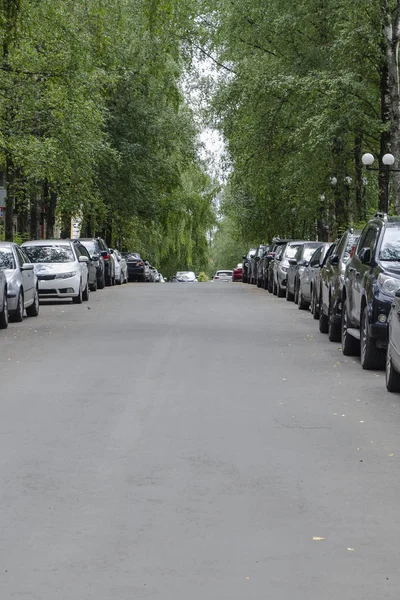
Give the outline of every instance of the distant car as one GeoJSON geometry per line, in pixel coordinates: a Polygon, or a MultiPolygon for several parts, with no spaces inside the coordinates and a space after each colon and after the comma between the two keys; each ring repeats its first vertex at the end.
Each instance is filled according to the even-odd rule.
{"type": "Polygon", "coordinates": [[[218,270],[214,276],[213,279],[214,282],[230,282],[232,281],[233,271],[231,270],[218,270]]]}
{"type": "Polygon", "coordinates": [[[321,242],[313,242],[305,241],[298,249],[294,258],[289,260],[289,267],[287,275],[286,298],[289,301],[294,301],[297,305],[300,283],[300,274],[303,272],[315,250],[321,246],[321,242]]]}
{"type": "Polygon", "coordinates": [[[190,271],[178,271],[173,279],[173,281],[181,283],[196,283],[197,281],[196,277],[194,272],[190,271]]]}
{"type": "Polygon", "coordinates": [[[115,279],[117,286],[128,282],[128,271],[126,259],[120,253],[117,249],[113,249],[112,252],[115,262],[115,279]]]}
{"type": "Polygon", "coordinates": [[[145,282],[146,280],[145,266],[144,262],[139,253],[135,252],[123,252],[122,255],[125,259],[127,264],[128,272],[128,281],[137,281],[145,282]]]}
{"type": "Polygon", "coordinates": [[[0,266],[4,271],[7,281],[7,289],[8,311],[10,319],[17,322],[22,322],[25,309],[28,316],[36,317],[39,313],[39,301],[38,282],[37,277],[34,271],[34,266],[28,258],[23,249],[14,243],[8,242],[0,242],[0,266]]]}
{"type": "Polygon", "coordinates": [[[8,327],[9,319],[8,311],[7,288],[7,283],[6,276],[4,271],[0,266],[0,329],[5,329],[8,327]]]}
{"type": "Polygon", "coordinates": [[[250,262],[252,258],[255,254],[256,250],[255,248],[250,248],[247,254],[243,255],[242,270],[242,279],[244,283],[250,283],[249,276],[250,262]]]}
{"type": "Polygon", "coordinates": [[[73,240],[37,240],[26,242],[21,246],[28,256],[30,262],[34,264],[39,284],[39,295],[43,297],[56,298],[72,298],[73,302],[79,304],[89,299],[88,260],[87,256],[82,255],[78,257],[75,249],[73,240]]]}
{"type": "Polygon", "coordinates": [[[242,281],[243,270],[242,267],[242,263],[238,263],[234,270],[233,268],[232,280],[233,282],[238,281],[242,281]]]}
{"type": "Polygon", "coordinates": [[[283,253],[286,247],[286,243],[281,245],[279,245],[273,253],[273,257],[269,261],[267,280],[267,288],[269,292],[272,284],[272,291],[273,295],[277,295],[278,270],[283,253]]]}
{"type": "Polygon", "coordinates": [[[105,285],[112,286],[115,282],[114,262],[110,256],[110,252],[105,241],[99,237],[93,238],[80,238],[79,241],[87,248],[94,263],[97,269],[97,284],[99,289],[103,289],[105,285]]]}
{"type": "Polygon", "coordinates": [[[258,274],[258,264],[264,252],[269,247],[264,244],[260,244],[257,248],[254,256],[250,257],[249,266],[249,283],[257,285],[258,281],[257,282],[258,274]]]}
{"type": "Polygon", "coordinates": [[[291,241],[286,244],[280,256],[280,259],[277,265],[275,270],[276,280],[276,288],[278,297],[283,297],[286,295],[287,275],[290,265],[289,261],[295,258],[297,251],[304,243],[304,241],[291,241]]]}
{"type": "Polygon", "coordinates": [[[333,244],[326,242],[320,245],[313,253],[308,263],[300,275],[299,279],[298,308],[301,310],[306,310],[310,307],[311,301],[312,289],[315,283],[315,278],[323,263],[326,255],[333,244]]]}
{"type": "Polygon", "coordinates": [[[260,262],[263,263],[262,268],[263,272],[262,279],[262,287],[272,293],[274,292],[274,281],[273,279],[274,267],[270,264],[273,263],[276,256],[282,252],[282,247],[292,240],[286,239],[274,238],[273,243],[269,250],[264,257],[261,258],[260,262]]]}

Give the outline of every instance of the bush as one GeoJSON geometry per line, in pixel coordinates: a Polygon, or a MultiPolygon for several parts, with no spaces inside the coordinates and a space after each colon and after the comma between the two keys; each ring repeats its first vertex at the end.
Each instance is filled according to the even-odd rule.
{"type": "Polygon", "coordinates": [[[200,272],[200,273],[197,278],[199,282],[205,282],[209,281],[209,279],[208,275],[204,272],[200,272]]]}

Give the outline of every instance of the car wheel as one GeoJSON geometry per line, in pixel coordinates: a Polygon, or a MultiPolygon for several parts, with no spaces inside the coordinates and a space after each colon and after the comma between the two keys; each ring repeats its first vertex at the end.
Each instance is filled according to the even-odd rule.
{"type": "Polygon", "coordinates": [[[294,297],[294,294],[290,292],[289,291],[288,285],[287,284],[286,291],[286,300],[289,301],[293,301],[294,297]]]}
{"type": "Polygon", "coordinates": [[[88,287],[90,287],[90,291],[95,292],[97,291],[98,283],[97,284],[97,279],[96,277],[94,283],[90,286],[88,287]]]}
{"type": "Polygon", "coordinates": [[[298,306],[299,310],[307,310],[309,307],[309,303],[305,301],[303,296],[301,288],[300,287],[300,291],[298,293],[298,306]]]}
{"type": "Polygon", "coordinates": [[[279,282],[277,285],[277,295],[279,298],[283,298],[285,295],[285,289],[283,289],[281,288],[279,282]]]}
{"type": "Polygon", "coordinates": [[[30,317],[37,317],[39,314],[39,296],[38,289],[36,288],[34,297],[34,301],[33,304],[26,309],[27,315],[30,317]]]}
{"type": "Polygon", "coordinates": [[[333,317],[333,312],[332,303],[330,302],[328,321],[328,337],[331,342],[340,342],[341,340],[341,329],[340,324],[334,322],[333,317]]]}
{"type": "Polygon", "coordinates": [[[318,320],[319,318],[319,309],[317,300],[316,295],[314,289],[313,289],[312,293],[312,297],[311,312],[314,320],[318,320]]]}
{"type": "Polygon", "coordinates": [[[17,304],[17,308],[16,310],[12,315],[12,319],[11,317],[12,322],[21,322],[23,321],[24,309],[24,304],[23,293],[21,289],[18,296],[17,304]]]}
{"type": "Polygon", "coordinates": [[[322,304],[320,304],[319,311],[319,331],[324,334],[328,333],[329,327],[329,322],[328,317],[324,314],[322,304]]]}
{"type": "Polygon", "coordinates": [[[342,335],[341,334],[342,342],[342,351],[345,356],[354,356],[359,354],[360,348],[359,340],[347,333],[349,323],[348,319],[347,308],[347,300],[344,300],[342,304],[342,325],[341,329],[342,335]]]}
{"type": "Polygon", "coordinates": [[[104,289],[105,285],[105,275],[103,270],[102,277],[98,280],[97,281],[97,285],[98,289],[104,289]]]}
{"type": "Polygon", "coordinates": [[[375,340],[369,335],[368,320],[368,308],[365,306],[362,316],[360,335],[361,365],[363,369],[368,370],[383,369],[385,365],[385,353],[383,349],[377,348],[375,340]]]}
{"type": "Polygon", "coordinates": [[[389,392],[400,392],[400,373],[394,368],[391,356],[390,343],[387,350],[386,363],[386,387],[389,392]]]}
{"type": "Polygon", "coordinates": [[[297,304],[298,304],[299,294],[299,283],[295,282],[297,281],[295,279],[294,288],[294,303],[297,304]]]}
{"type": "Polygon", "coordinates": [[[3,301],[3,305],[2,310],[0,313],[0,329],[6,329],[8,326],[9,321],[8,306],[7,291],[8,290],[4,289],[3,301]]]}
{"type": "Polygon", "coordinates": [[[73,303],[77,304],[81,304],[83,300],[82,295],[81,284],[79,287],[79,292],[78,296],[74,297],[73,298],[73,303]]]}
{"type": "Polygon", "coordinates": [[[122,272],[119,278],[120,279],[115,279],[115,283],[118,285],[121,285],[122,283],[122,272]]]}
{"type": "Polygon", "coordinates": [[[273,285],[272,291],[273,295],[275,295],[276,297],[277,293],[277,286],[275,282],[274,281],[272,285],[273,285]]]}
{"type": "Polygon", "coordinates": [[[88,281],[84,290],[82,296],[83,301],[88,301],[89,299],[89,286],[88,281]]]}

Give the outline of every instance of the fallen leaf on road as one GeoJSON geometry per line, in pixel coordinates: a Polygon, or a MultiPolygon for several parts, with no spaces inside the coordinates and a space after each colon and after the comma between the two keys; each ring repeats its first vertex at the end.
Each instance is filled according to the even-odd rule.
{"type": "Polygon", "coordinates": [[[350,551],[355,551],[355,549],[353,548],[348,547],[347,550],[350,551]]]}
{"type": "Polygon", "coordinates": [[[318,537],[314,536],[312,539],[314,540],[312,541],[322,541],[326,539],[322,537],[318,537]]]}
{"type": "Polygon", "coordinates": [[[393,457],[394,455],[395,454],[391,453],[387,455],[390,457],[393,457]]]}
{"type": "Polygon", "coordinates": [[[361,419],[360,423],[364,423],[363,419],[362,421],[361,419]]]}

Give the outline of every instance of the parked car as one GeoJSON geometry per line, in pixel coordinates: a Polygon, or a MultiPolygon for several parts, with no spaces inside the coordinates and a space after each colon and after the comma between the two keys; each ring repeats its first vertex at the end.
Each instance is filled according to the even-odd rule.
{"type": "Polygon", "coordinates": [[[232,281],[233,271],[231,270],[218,270],[214,276],[213,279],[214,282],[230,282],[232,281]]]}
{"type": "Polygon", "coordinates": [[[120,285],[128,282],[128,271],[126,259],[121,254],[117,249],[112,249],[111,251],[114,258],[115,264],[115,281],[117,285],[120,285]]]}
{"type": "Polygon", "coordinates": [[[8,327],[9,319],[8,309],[7,288],[7,283],[6,276],[4,271],[0,266],[0,329],[5,329],[8,327]]]}
{"type": "Polygon", "coordinates": [[[145,260],[144,263],[145,281],[148,282],[152,282],[152,277],[151,266],[149,262],[150,261],[145,260]]]}
{"type": "Polygon", "coordinates": [[[337,244],[336,242],[331,245],[329,249],[320,265],[320,268],[315,269],[313,280],[310,285],[311,300],[310,309],[312,315],[315,320],[319,319],[320,296],[321,280],[321,273],[322,269],[330,258],[335,252],[337,244]]]}
{"type": "Polygon", "coordinates": [[[78,304],[89,299],[88,262],[87,256],[82,255],[78,257],[73,240],[38,240],[25,242],[22,246],[28,257],[30,262],[34,264],[39,284],[39,295],[43,297],[56,298],[72,298],[73,302],[78,304]]]}
{"type": "Polygon", "coordinates": [[[257,246],[256,250],[253,256],[250,257],[249,264],[249,284],[257,284],[257,272],[258,274],[257,268],[258,262],[259,262],[264,251],[268,247],[264,244],[260,244],[262,245],[257,246]]]}
{"type": "Polygon", "coordinates": [[[128,274],[128,281],[138,281],[145,282],[146,280],[145,266],[144,262],[139,253],[133,252],[123,252],[122,255],[125,259],[127,264],[128,274]]]}
{"type": "Polygon", "coordinates": [[[173,278],[174,283],[175,282],[184,283],[196,283],[197,281],[196,277],[194,272],[190,271],[180,271],[176,273],[176,274],[173,278]]]}
{"type": "Polygon", "coordinates": [[[304,241],[292,241],[287,243],[284,249],[276,266],[276,275],[277,297],[284,297],[286,293],[287,278],[287,274],[290,266],[289,261],[295,258],[297,251],[304,243],[304,241]]]}
{"type": "Polygon", "coordinates": [[[236,267],[233,269],[232,280],[234,282],[238,281],[242,281],[243,270],[242,267],[243,266],[242,263],[238,263],[236,267]]]}
{"type": "Polygon", "coordinates": [[[88,270],[88,275],[89,289],[94,292],[97,291],[98,286],[97,273],[97,265],[99,262],[96,255],[93,261],[88,249],[78,240],[73,240],[75,250],[78,257],[82,255],[88,257],[88,264],[87,262],[88,270]]]}
{"type": "Polygon", "coordinates": [[[325,242],[315,249],[308,263],[300,274],[299,278],[298,307],[301,310],[307,310],[310,306],[311,302],[312,290],[315,283],[316,274],[319,272],[327,254],[334,244],[325,242]]]}
{"type": "Polygon", "coordinates": [[[342,299],[342,350],[345,355],[353,355],[361,352],[361,364],[364,369],[384,368],[388,343],[388,330],[387,321],[396,291],[400,286],[400,217],[389,217],[382,213],[378,213],[367,224],[361,234],[354,253],[346,265],[342,299]]]}
{"type": "Polygon", "coordinates": [[[307,265],[313,253],[321,244],[321,242],[309,242],[307,241],[300,245],[298,248],[294,258],[289,260],[289,266],[287,274],[286,297],[287,301],[293,301],[297,304],[299,289],[299,280],[301,274],[307,265]]]}
{"type": "Polygon", "coordinates": [[[30,261],[23,249],[16,244],[11,242],[0,242],[0,266],[6,276],[7,286],[7,294],[8,314],[11,321],[22,322],[25,309],[28,316],[36,317],[39,313],[39,301],[38,282],[37,277],[34,271],[34,266],[30,261]]]}
{"type": "Polygon", "coordinates": [[[256,249],[252,248],[251,247],[247,253],[247,254],[243,255],[242,270],[242,281],[245,283],[250,283],[249,278],[249,274],[250,264],[251,258],[255,255],[256,249]]]}
{"type": "Polygon", "coordinates": [[[274,253],[274,258],[270,261],[268,269],[268,280],[267,289],[270,290],[272,282],[272,293],[277,296],[277,270],[284,251],[287,244],[283,244],[278,247],[274,253]]]}
{"type": "Polygon", "coordinates": [[[327,259],[320,272],[320,284],[316,296],[318,304],[319,328],[322,333],[328,333],[330,341],[337,342],[341,341],[341,321],[342,317],[341,312],[344,276],[346,265],[350,257],[351,251],[357,242],[360,232],[354,232],[353,229],[348,229],[343,235],[339,241],[334,251],[327,259]]]}
{"type": "Polygon", "coordinates": [[[388,320],[388,345],[386,359],[386,387],[389,392],[400,392],[400,288],[395,293],[392,305],[388,320]]]}
{"type": "Polygon", "coordinates": [[[154,267],[151,268],[152,276],[152,281],[156,283],[160,281],[160,276],[158,270],[154,267]]]}
{"type": "Polygon", "coordinates": [[[281,254],[282,248],[286,245],[288,241],[292,241],[287,239],[283,240],[278,238],[275,238],[271,247],[264,258],[263,271],[263,276],[262,287],[267,290],[271,293],[273,293],[273,284],[274,282],[273,277],[274,269],[272,265],[275,258],[278,253],[281,254]]]}
{"type": "Polygon", "coordinates": [[[96,268],[97,278],[97,285],[98,289],[103,289],[107,283],[107,285],[112,285],[112,278],[116,276],[113,272],[113,264],[112,260],[110,261],[109,254],[109,250],[104,240],[98,236],[93,238],[80,238],[79,240],[81,243],[88,251],[93,264],[96,268]]]}

